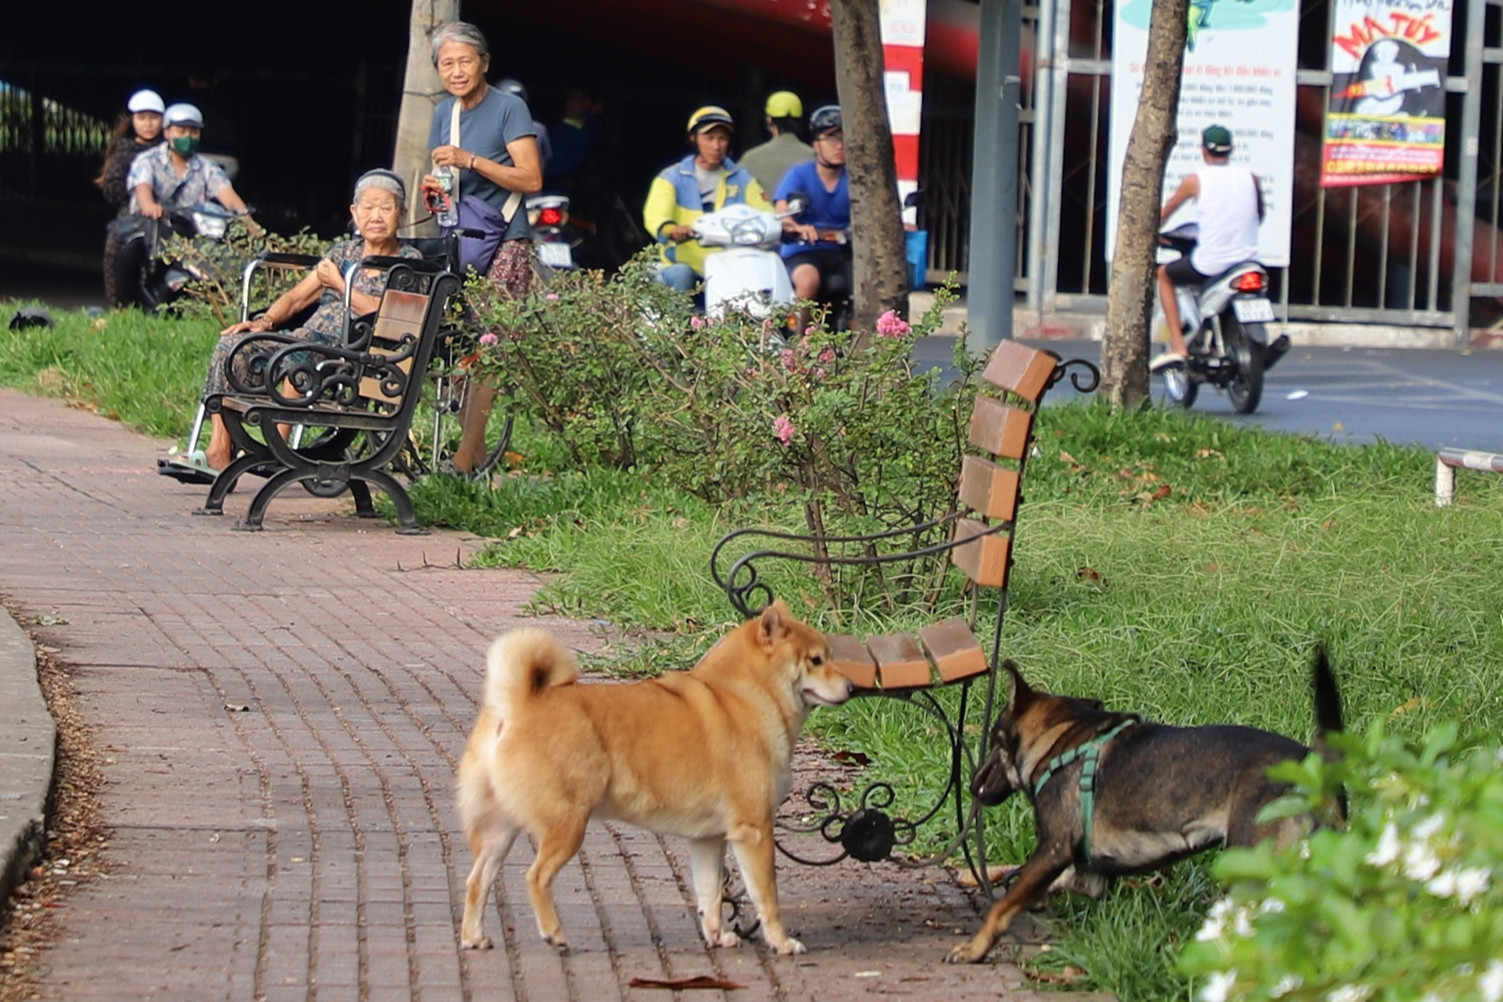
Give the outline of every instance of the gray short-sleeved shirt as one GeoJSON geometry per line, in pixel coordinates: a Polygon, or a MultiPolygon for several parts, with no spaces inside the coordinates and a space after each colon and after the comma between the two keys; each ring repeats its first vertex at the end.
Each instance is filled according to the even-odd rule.
{"type": "MultiPolygon", "coordinates": [[[[506,145],[523,137],[536,135],[531,114],[525,103],[490,86],[477,106],[460,112],[460,148],[505,166],[514,165],[506,145]]],[[[476,195],[499,210],[503,210],[510,193],[475,171],[459,170],[459,195],[476,195]]],[[[429,149],[449,143],[452,108],[456,98],[450,96],[435,108],[430,128],[429,149]]],[[[519,207],[507,231],[506,239],[525,239],[530,232],[525,212],[519,207]]]]}
{"type": "Polygon", "coordinates": [[[231,182],[218,164],[197,155],[187,158],[187,172],[179,178],[173,169],[170,149],[165,142],[137,155],[132,163],[126,179],[130,213],[140,213],[140,207],[135,190],[138,185],[150,184],[156,202],[165,208],[174,208],[215,200],[219,192],[231,182]]]}

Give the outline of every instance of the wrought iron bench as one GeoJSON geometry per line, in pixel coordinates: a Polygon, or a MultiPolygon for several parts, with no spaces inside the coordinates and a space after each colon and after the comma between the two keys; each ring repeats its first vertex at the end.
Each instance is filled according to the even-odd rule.
{"type": "Polygon", "coordinates": [[[996,348],[982,372],[983,391],[976,399],[969,423],[968,443],[986,455],[965,454],[959,478],[957,503],[948,515],[929,523],[866,536],[815,537],[755,528],[739,529],[722,538],[711,555],[711,574],[743,617],[753,615],[774,596],[759,568],[774,560],[794,560],[817,565],[879,566],[929,557],[948,561],[966,576],[967,611],[913,632],[870,636],[830,635],[836,666],[856,683],[858,695],[897,698],[928,713],[941,724],[949,746],[949,776],[937,801],[916,819],[889,816],[895,793],[888,783],[868,783],[848,809],[834,783],[817,781],[803,794],[813,821],[783,828],[808,836],[816,834],[837,850],[833,857],[815,859],[800,855],[779,840],[780,851],[799,862],[826,865],[849,856],[867,862],[889,858],[896,847],[913,842],[916,828],[937,817],[949,804],[955,821],[955,839],[940,853],[908,865],[937,863],[960,848],[987,893],[984,835],[979,813],[969,801],[969,780],[984,757],[998,692],[1002,632],[1023,474],[1032,446],[1033,424],[1044,393],[1068,374],[1077,391],[1091,393],[1100,382],[1096,366],[1008,341],[996,348]],[[968,708],[973,688],[978,688],[983,709],[977,738],[967,735],[968,708]],[[977,633],[982,591],[994,596],[995,620],[986,626],[984,643],[977,633]],[[943,541],[903,552],[882,552],[882,547],[926,535],[943,541]],[[958,691],[954,699],[938,697],[946,689],[958,691]]]}
{"type": "Polygon", "coordinates": [[[242,341],[226,364],[231,393],[210,396],[204,403],[209,412],[220,414],[240,456],[216,477],[200,514],[222,515],[224,498],[247,471],[269,474],[238,528],[260,530],[268,503],[286,487],[302,481],[318,494],[335,494],[348,485],[360,517],[378,517],[371,500],[370,484],[382,489],[396,506],[399,534],[422,534],[408,492],[386,470],[405,444],[450,298],[460,289],[460,279],[443,269],[404,258],[368,259],[361,266],[387,267],[389,277],[377,313],[353,322],[346,344],[338,346],[296,341],[276,334],[242,341]],[[294,447],[278,433],[276,425],[301,425],[310,432],[294,447]]]}

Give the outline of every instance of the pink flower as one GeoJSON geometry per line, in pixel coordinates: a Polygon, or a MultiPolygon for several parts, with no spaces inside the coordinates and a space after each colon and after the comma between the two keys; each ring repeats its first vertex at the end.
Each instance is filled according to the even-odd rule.
{"type": "Polygon", "coordinates": [[[479,343],[482,345],[492,345],[497,343],[499,339],[497,334],[493,332],[486,332],[479,337],[479,343]]]}
{"type": "Polygon", "coordinates": [[[778,417],[773,424],[773,430],[775,435],[783,445],[787,445],[795,433],[795,427],[786,415],[778,417]]]}
{"type": "Polygon", "coordinates": [[[698,329],[702,328],[705,324],[704,318],[697,315],[695,315],[690,318],[690,323],[691,327],[698,329]]]}
{"type": "Polygon", "coordinates": [[[829,363],[835,360],[835,353],[833,349],[827,347],[822,351],[818,357],[818,361],[825,363],[829,363]]]}
{"type": "Polygon", "coordinates": [[[894,339],[903,337],[911,332],[911,326],[892,310],[888,310],[878,318],[876,324],[876,333],[880,336],[894,339]]]}
{"type": "Polygon", "coordinates": [[[560,298],[557,293],[549,293],[544,297],[548,301],[556,301],[560,298]]]}
{"type": "Polygon", "coordinates": [[[795,371],[798,367],[798,357],[792,349],[785,348],[780,355],[781,362],[785,368],[790,371],[795,371]]]}

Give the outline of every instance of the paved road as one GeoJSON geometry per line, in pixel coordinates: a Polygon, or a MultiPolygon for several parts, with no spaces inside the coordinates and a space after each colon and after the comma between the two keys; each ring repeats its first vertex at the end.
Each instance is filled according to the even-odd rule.
{"type": "MultiPolygon", "coordinates": [[[[526,616],[538,580],[519,572],[462,570],[453,561],[476,543],[453,532],[414,538],[340,514],[346,504],[287,493],[270,508],[265,533],[237,533],[226,519],[193,517],[203,492],[154,475],[154,458],[164,446],[91,415],[0,389],[0,592],[66,667],[102,764],[101,819],[110,831],[105,875],[82,882],[61,900],[62,939],[40,958],[38,991],[71,1002],[163,999],[204,1002],[666,999],[664,992],[629,987],[630,979],[712,975],[741,983],[747,990],[695,992],[694,998],[840,1001],[882,996],[1042,1002],[1007,963],[955,968],[939,962],[961,929],[976,926],[975,904],[942,872],[848,863],[821,870],[778,862],[785,920],[810,949],[802,958],[775,957],[759,946],[713,951],[699,945],[683,845],[627,828],[596,826],[557,884],[560,911],[575,948],[563,957],[537,939],[521,876],[532,854],[520,843],[505,867],[488,922],[499,948],[483,953],[460,952],[457,934],[469,854],[453,818],[450,790],[455,763],[476,709],[485,647],[495,633],[523,621],[550,626],[578,649],[595,650],[605,641],[583,623],[526,616]]],[[[17,802],[17,771],[0,755],[0,804],[17,802]]],[[[226,503],[233,516],[249,501],[243,489],[226,503]]],[[[0,646],[0,671],[30,672],[7,661],[0,646]]]]}
{"type": "MultiPolygon", "coordinates": [[[[1503,350],[1482,348],[1462,350],[1320,347],[1294,347],[1266,376],[1263,402],[1252,416],[1235,415],[1225,396],[1203,386],[1194,410],[1279,431],[1311,434],[1342,442],[1370,443],[1379,439],[1434,449],[1445,445],[1503,453],[1503,350]]],[[[1099,360],[1100,343],[1087,340],[1041,340],[1028,342],[1068,356],[1099,360]]],[[[918,357],[927,364],[948,365],[953,339],[933,336],[919,346],[918,357]]],[[[1154,398],[1164,402],[1161,379],[1153,379],[1154,398]]]]}

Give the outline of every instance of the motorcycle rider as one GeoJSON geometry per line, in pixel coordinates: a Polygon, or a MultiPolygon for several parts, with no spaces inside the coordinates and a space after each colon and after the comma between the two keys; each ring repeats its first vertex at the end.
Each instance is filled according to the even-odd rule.
{"type": "Polygon", "coordinates": [[[739,161],[758,181],[766,191],[775,191],[787,171],[794,166],[811,160],[814,154],[810,145],[802,141],[800,134],[803,105],[798,95],[790,91],[777,91],[767,97],[764,108],[765,123],[772,139],[745,151],[739,161]]]}
{"type": "MultiPolygon", "coordinates": [[[[783,231],[798,240],[783,244],[781,249],[793,286],[798,301],[816,301],[822,287],[827,289],[831,278],[840,275],[850,288],[851,261],[848,243],[835,239],[849,232],[851,215],[849,183],[846,171],[842,116],[839,106],[829,105],[816,109],[809,118],[809,131],[813,141],[814,159],[795,166],[786,173],[775,192],[776,211],[783,213],[795,192],[805,198],[807,204],[799,214],[783,218],[783,231]]],[[[799,330],[806,325],[808,317],[801,313],[799,330]]]]}
{"type": "MultiPolygon", "coordinates": [[[[148,219],[161,219],[168,209],[183,207],[212,200],[235,212],[248,213],[247,207],[220,165],[197,154],[204,123],[202,114],[195,105],[177,103],[167,107],[163,115],[163,143],[138,155],[132,163],[125,183],[130,193],[129,212],[148,219]]],[[[116,295],[123,301],[129,298],[139,303],[141,275],[149,248],[144,237],[124,243],[116,257],[116,295]]]]}
{"type": "Polygon", "coordinates": [[[128,100],[125,114],[117,124],[100,173],[95,182],[117,215],[107,227],[103,264],[106,301],[113,306],[125,306],[134,301],[134,295],[127,290],[127,297],[123,301],[116,290],[116,259],[125,236],[134,229],[129,210],[129,192],[126,182],[131,165],[139,154],[163,142],[162,125],[165,104],[158,93],[149,89],[141,89],[132,94],[128,100]]]}
{"type": "Polygon", "coordinates": [[[1191,254],[1157,268],[1158,292],[1169,330],[1170,346],[1150,363],[1152,373],[1185,362],[1189,355],[1175,292],[1176,286],[1201,286],[1208,280],[1240,262],[1258,258],[1258,228],[1264,216],[1264,201],[1259,177],[1246,167],[1228,162],[1234,145],[1229,129],[1214,123],[1202,132],[1202,154],[1206,167],[1199,172],[1187,175],[1161,209],[1161,226],[1186,202],[1193,200],[1197,203],[1198,239],[1191,254]]]}
{"type": "Polygon", "coordinates": [[[742,202],[764,211],[771,210],[763,188],[748,171],[726,156],[735,126],[730,115],[723,107],[708,105],[696,109],[687,120],[687,135],[694,152],[663,169],[652,181],[643,211],[643,221],[648,231],[660,245],[661,264],[657,275],[658,281],[680,291],[689,292],[703,279],[704,258],[720,249],[702,247],[693,240],[692,224],[700,215],[742,202]]]}

